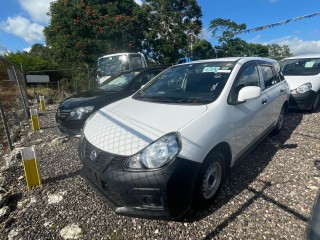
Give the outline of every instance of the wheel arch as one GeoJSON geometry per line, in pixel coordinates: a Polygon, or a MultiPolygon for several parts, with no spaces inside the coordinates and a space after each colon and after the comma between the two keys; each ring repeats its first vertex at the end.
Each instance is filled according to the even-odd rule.
{"type": "Polygon", "coordinates": [[[232,154],[230,145],[226,142],[220,142],[212,148],[206,156],[205,158],[206,160],[208,156],[214,152],[218,151],[219,152],[225,157],[226,165],[227,169],[230,169],[231,166],[232,154]]]}
{"type": "Polygon", "coordinates": [[[286,116],[289,110],[289,102],[290,101],[286,100],[283,105],[285,108],[285,114],[286,116]]]}

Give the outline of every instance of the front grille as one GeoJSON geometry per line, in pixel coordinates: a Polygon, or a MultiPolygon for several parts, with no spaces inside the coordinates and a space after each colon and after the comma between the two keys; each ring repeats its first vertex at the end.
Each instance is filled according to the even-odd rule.
{"type": "Polygon", "coordinates": [[[57,117],[64,118],[70,113],[70,110],[62,110],[58,109],[57,115],[59,116],[57,117]]]}
{"type": "Polygon", "coordinates": [[[117,155],[102,151],[96,148],[90,143],[85,139],[85,158],[87,163],[93,168],[97,171],[102,172],[110,165],[114,165],[123,166],[127,158],[128,157],[117,155]],[[90,156],[91,152],[95,149],[98,153],[98,155],[95,160],[91,160],[90,156]]]}
{"type": "MultiPolygon", "coordinates": [[[[127,157],[116,155],[99,150],[86,140],[85,136],[82,140],[82,146],[84,146],[84,158],[82,159],[85,163],[84,164],[84,168],[87,179],[89,179],[95,188],[109,201],[116,206],[124,206],[125,203],[120,194],[116,191],[114,191],[114,187],[108,185],[108,183],[104,176],[105,172],[108,167],[117,167],[118,171],[122,171],[122,168],[127,158],[127,157]],[[93,150],[97,150],[98,154],[95,160],[91,160],[90,155],[93,150]]],[[[112,169],[109,174],[116,174],[112,169]]]]}

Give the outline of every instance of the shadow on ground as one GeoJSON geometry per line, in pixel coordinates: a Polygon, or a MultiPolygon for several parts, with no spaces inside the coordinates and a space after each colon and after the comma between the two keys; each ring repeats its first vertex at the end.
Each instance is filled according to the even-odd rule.
{"type": "Polygon", "coordinates": [[[258,191],[249,185],[254,182],[261,172],[262,173],[279,149],[293,149],[297,147],[297,144],[284,144],[290,137],[293,132],[301,122],[303,115],[302,113],[293,112],[289,112],[287,116],[283,131],[277,135],[270,135],[265,139],[250,153],[236,164],[227,180],[223,186],[220,194],[213,204],[209,207],[201,211],[192,211],[186,215],[182,221],[189,222],[198,221],[212,214],[226,204],[242,191],[247,190],[253,193],[253,196],[249,199],[229,217],[209,233],[204,239],[213,239],[219,232],[225,228],[240,215],[259,198],[261,198],[276,205],[280,208],[289,213],[294,215],[302,221],[307,222],[307,218],[294,210],[278,202],[264,194],[264,191],[271,186],[271,182],[265,182],[259,181],[263,184],[262,190],[258,191]]]}

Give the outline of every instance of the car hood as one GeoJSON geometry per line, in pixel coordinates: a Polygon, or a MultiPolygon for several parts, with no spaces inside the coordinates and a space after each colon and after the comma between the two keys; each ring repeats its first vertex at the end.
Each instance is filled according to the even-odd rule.
{"type": "Polygon", "coordinates": [[[309,82],[312,83],[318,78],[318,79],[320,78],[317,74],[317,76],[285,76],[285,78],[290,87],[290,90],[293,90],[304,84],[309,82]]]}
{"type": "Polygon", "coordinates": [[[207,105],[183,105],[147,102],[135,100],[129,97],[100,109],[86,123],[84,129],[84,135],[88,141],[96,147],[107,152],[119,155],[129,156],[136,153],[157,139],[168,133],[178,131],[185,125],[207,110],[207,105]]]}
{"type": "Polygon", "coordinates": [[[121,94],[118,92],[108,92],[101,90],[96,89],[98,90],[92,90],[76,94],[66,99],[60,104],[59,109],[64,110],[71,110],[77,107],[86,106],[93,104],[94,106],[103,104],[105,105],[111,102],[117,96],[121,94]]]}

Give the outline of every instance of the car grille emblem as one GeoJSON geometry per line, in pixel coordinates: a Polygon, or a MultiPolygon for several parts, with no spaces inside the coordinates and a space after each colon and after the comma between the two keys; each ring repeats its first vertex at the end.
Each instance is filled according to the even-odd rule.
{"type": "Polygon", "coordinates": [[[90,158],[93,162],[94,161],[97,159],[98,154],[96,150],[92,150],[90,154],[90,158]]]}

